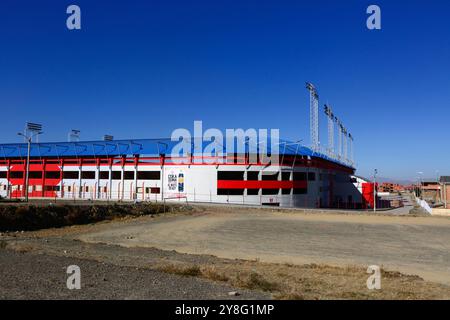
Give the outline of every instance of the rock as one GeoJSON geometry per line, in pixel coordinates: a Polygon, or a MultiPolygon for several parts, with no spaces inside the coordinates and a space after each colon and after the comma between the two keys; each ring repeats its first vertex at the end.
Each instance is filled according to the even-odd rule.
{"type": "Polygon", "coordinates": [[[228,296],[239,296],[240,294],[239,293],[235,291],[230,291],[232,292],[228,292],[228,296]]]}

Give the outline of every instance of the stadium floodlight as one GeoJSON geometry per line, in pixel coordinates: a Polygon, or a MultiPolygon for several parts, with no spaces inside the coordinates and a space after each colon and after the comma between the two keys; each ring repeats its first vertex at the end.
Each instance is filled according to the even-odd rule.
{"type": "Polygon", "coordinates": [[[43,133],[42,131],[37,131],[39,132],[35,132],[31,135],[28,135],[20,132],[17,134],[24,137],[27,143],[27,155],[26,170],[25,189],[25,201],[28,202],[29,194],[29,177],[30,157],[30,152],[31,148],[32,138],[39,135],[43,133]]]}
{"type": "Polygon", "coordinates": [[[310,138],[313,151],[319,151],[319,117],[318,110],[319,96],[317,90],[313,84],[306,82],[306,88],[309,92],[310,96],[310,138]]]}
{"type": "Polygon", "coordinates": [[[40,132],[41,132],[43,127],[42,124],[35,123],[31,122],[26,122],[24,133],[24,134],[21,135],[25,137],[25,143],[27,140],[26,136],[27,137],[29,137],[31,132],[31,137],[36,137],[36,140],[38,139],[37,137],[39,133],[40,132]]]}
{"type": "Polygon", "coordinates": [[[68,137],[68,141],[71,142],[75,142],[79,141],[80,136],[80,132],[82,132],[79,130],[73,129],[69,132],[68,137]]]}
{"type": "Polygon", "coordinates": [[[38,132],[42,131],[42,125],[40,124],[28,122],[27,121],[26,126],[27,130],[31,131],[35,131],[38,132]]]}

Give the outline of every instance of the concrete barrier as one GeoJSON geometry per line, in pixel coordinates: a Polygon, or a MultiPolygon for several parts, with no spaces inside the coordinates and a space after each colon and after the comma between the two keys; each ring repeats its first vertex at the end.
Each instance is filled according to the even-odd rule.
{"type": "Polygon", "coordinates": [[[433,208],[431,214],[437,216],[446,216],[450,217],[450,209],[433,208]]]}
{"type": "Polygon", "coordinates": [[[422,200],[418,198],[416,198],[416,201],[418,205],[422,207],[426,212],[427,210],[427,213],[432,214],[432,210],[433,211],[429,205],[425,200],[422,200]]]}

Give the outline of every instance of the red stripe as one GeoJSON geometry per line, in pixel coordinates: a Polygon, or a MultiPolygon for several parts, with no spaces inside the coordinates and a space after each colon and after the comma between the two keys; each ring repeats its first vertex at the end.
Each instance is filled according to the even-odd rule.
{"type": "Polygon", "coordinates": [[[280,189],[303,188],[307,188],[307,181],[258,181],[254,180],[254,181],[230,180],[217,180],[217,188],[222,189],[280,189]]]}

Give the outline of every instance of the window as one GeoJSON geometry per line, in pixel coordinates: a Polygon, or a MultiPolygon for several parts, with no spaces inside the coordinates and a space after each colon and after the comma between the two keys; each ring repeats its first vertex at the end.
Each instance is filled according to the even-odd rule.
{"type": "Polygon", "coordinates": [[[217,195],[243,195],[244,193],[244,189],[218,189],[217,191],[217,195]]]}
{"type": "Polygon", "coordinates": [[[122,174],[121,176],[121,171],[112,171],[112,172],[111,176],[112,180],[121,180],[122,174]]]}
{"type": "Polygon", "coordinates": [[[290,179],[290,172],[282,172],[282,181],[289,181],[290,179]]]}
{"type": "Polygon", "coordinates": [[[63,179],[79,179],[79,172],[77,171],[63,171],[63,179]]]}
{"type": "Polygon", "coordinates": [[[53,191],[57,192],[60,191],[60,187],[58,186],[45,186],[44,189],[46,191],[53,191]]]}
{"type": "Polygon", "coordinates": [[[289,195],[291,193],[291,189],[282,189],[282,194],[285,195],[289,195]]]}
{"type": "Polygon", "coordinates": [[[99,177],[100,179],[109,180],[109,172],[107,171],[100,171],[99,173],[99,177]]]}
{"type": "Polygon", "coordinates": [[[262,189],[262,195],[277,195],[279,193],[279,189],[262,189]]]}
{"type": "Polygon", "coordinates": [[[0,171],[0,180],[2,178],[6,179],[7,177],[7,172],[5,171],[0,171]]]}
{"type": "Polygon", "coordinates": [[[150,193],[155,194],[159,194],[160,192],[160,188],[158,187],[146,187],[145,189],[145,193],[148,194],[150,193]]]}
{"type": "Polygon", "coordinates": [[[247,189],[247,194],[250,195],[258,195],[259,193],[259,189],[247,189]]]}
{"type": "Polygon", "coordinates": [[[42,171],[30,171],[29,174],[29,179],[42,179],[42,171]]]}
{"type": "Polygon", "coordinates": [[[294,188],[293,190],[293,194],[297,194],[295,195],[302,194],[307,194],[307,189],[305,188],[294,188]]]}
{"type": "Polygon", "coordinates": [[[257,181],[258,179],[259,172],[257,171],[248,171],[247,174],[247,180],[250,181],[257,181]]]}
{"type": "Polygon", "coordinates": [[[125,171],[124,174],[124,180],[134,180],[134,171],[125,171]]]}
{"type": "Polygon", "coordinates": [[[316,178],[315,172],[308,172],[308,181],[315,181],[315,177],[316,178]]]}
{"type": "Polygon", "coordinates": [[[81,176],[82,179],[95,179],[95,171],[82,171],[81,176]]]}
{"type": "Polygon", "coordinates": [[[160,180],[160,171],[141,171],[137,172],[137,179],[140,180],[160,180]]]}
{"type": "Polygon", "coordinates": [[[242,171],[218,171],[217,174],[217,179],[220,180],[244,180],[244,172],[242,171]]]}
{"type": "Polygon", "coordinates": [[[296,181],[306,181],[306,173],[304,172],[294,172],[293,175],[293,180],[296,181]]]}
{"type": "Polygon", "coordinates": [[[262,180],[265,181],[274,181],[278,180],[278,172],[275,173],[263,174],[262,175],[262,180]]]}
{"type": "Polygon", "coordinates": [[[22,171],[11,171],[10,174],[10,178],[13,179],[22,179],[24,176],[24,172],[22,171]]]}
{"type": "Polygon", "coordinates": [[[45,178],[48,179],[60,179],[60,172],[58,171],[46,171],[45,174],[45,178]]]}

